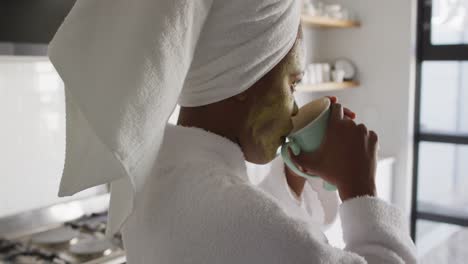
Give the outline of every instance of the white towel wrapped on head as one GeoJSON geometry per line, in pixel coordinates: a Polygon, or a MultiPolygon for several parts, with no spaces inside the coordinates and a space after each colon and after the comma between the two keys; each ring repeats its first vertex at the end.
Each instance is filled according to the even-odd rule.
{"type": "Polygon", "coordinates": [[[66,90],[66,159],[60,190],[60,196],[70,195],[90,187],[105,183],[111,183],[111,199],[107,235],[117,232],[133,209],[134,201],[157,156],[166,123],[177,102],[184,106],[199,106],[219,101],[243,92],[273,68],[287,53],[295,42],[300,19],[300,0],[240,0],[232,1],[210,0],[78,0],[53,39],[49,47],[49,57],[64,82],[66,90]]]}

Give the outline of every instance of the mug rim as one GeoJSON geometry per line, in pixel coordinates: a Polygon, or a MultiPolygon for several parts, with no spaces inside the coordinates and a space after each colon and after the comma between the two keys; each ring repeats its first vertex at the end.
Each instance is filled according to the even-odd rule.
{"type": "Polygon", "coordinates": [[[331,100],[329,98],[325,97],[321,99],[326,99],[327,101],[327,105],[313,121],[308,123],[308,124],[297,131],[296,131],[288,136],[289,137],[293,137],[300,133],[301,131],[305,129],[311,125],[312,125],[327,112],[330,108],[331,104],[331,100]]]}

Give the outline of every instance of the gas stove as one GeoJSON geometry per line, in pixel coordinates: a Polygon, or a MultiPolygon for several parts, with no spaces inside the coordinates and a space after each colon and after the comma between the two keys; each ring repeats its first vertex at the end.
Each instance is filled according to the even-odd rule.
{"type": "Polygon", "coordinates": [[[118,234],[111,238],[105,237],[107,217],[108,194],[98,197],[57,205],[0,220],[0,264],[12,263],[25,264],[33,264],[37,263],[46,264],[64,264],[85,263],[92,264],[101,263],[118,264],[126,262],[121,236],[118,234]]]}

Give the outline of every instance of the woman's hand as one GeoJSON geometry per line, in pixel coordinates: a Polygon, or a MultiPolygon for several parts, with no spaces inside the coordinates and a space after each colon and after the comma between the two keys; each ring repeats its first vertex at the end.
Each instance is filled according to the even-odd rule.
{"type": "Polygon", "coordinates": [[[364,124],[357,125],[350,117],[349,110],[345,109],[334,100],[330,98],[332,102],[330,119],[327,131],[321,145],[318,150],[312,153],[302,153],[298,156],[291,155],[293,162],[306,173],[319,176],[328,182],[337,186],[340,196],[343,201],[354,197],[366,195],[376,196],[375,178],[378,144],[378,137],[374,131],[369,131],[364,124]]]}
{"type": "MultiPolygon", "coordinates": [[[[296,174],[285,164],[284,166],[285,168],[285,174],[287,182],[291,190],[295,192],[297,196],[301,196],[303,191],[306,180],[305,178],[296,174]]],[[[354,112],[347,108],[343,108],[344,112],[344,117],[350,119],[354,119],[356,118],[356,114],[354,112]]],[[[330,100],[332,104],[338,103],[338,99],[334,96],[327,96],[330,100]]]]}

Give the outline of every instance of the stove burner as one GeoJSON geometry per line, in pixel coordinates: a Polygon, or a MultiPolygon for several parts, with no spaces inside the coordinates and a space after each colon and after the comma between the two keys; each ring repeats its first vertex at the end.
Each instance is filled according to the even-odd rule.
{"type": "Polygon", "coordinates": [[[3,239],[0,238],[0,254],[3,254],[12,252],[16,252],[23,249],[24,248],[21,243],[14,241],[3,239]]]}
{"type": "Polygon", "coordinates": [[[27,251],[9,255],[5,258],[5,261],[13,263],[29,264],[38,263],[42,263],[47,264],[51,263],[58,264],[67,264],[67,262],[61,259],[57,255],[53,253],[49,253],[37,250],[29,250],[31,251],[27,251]]]}
{"type": "Polygon", "coordinates": [[[70,246],[70,252],[77,255],[83,255],[104,254],[105,252],[109,253],[114,247],[113,243],[109,240],[104,238],[87,238],[79,241],[77,243],[70,246]]]}
{"type": "Polygon", "coordinates": [[[82,216],[81,218],[67,222],[53,229],[39,233],[29,232],[25,229],[21,231],[17,238],[13,239],[4,239],[0,238],[0,264],[64,264],[87,263],[100,263],[109,259],[116,260],[111,263],[124,263],[125,259],[125,254],[120,235],[116,235],[112,238],[104,238],[107,221],[107,212],[103,212],[82,216]]]}
{"type": "Polygon", "coordinates": [[[106,226],[107,222],[107,212],[103,212],[105,213],[94,213],[76,220],[67,222],[66,225],[67,225],[75,229],[83,229],[87,231],[94,232],[100,232],[105,233],[106,226]]]}
{"type": "Polygon", "coordinates": [[[51,264],[67,264],[67,262],[62,259],[57,255],[53,253],[47,251],[34,248],[28,245],[26,245],[18,241],[2,239],[0,239],[0,263],[36,264],[38,263],[51,264]]]}
{"type": "Polygon", "coordinates": [[[31,237],[31,242],[38,244],[60,244],[68,242],[79,235],[79,232],[68,227],[61,227],[54,229],[40,233],[35,235],[31,237]]]}

